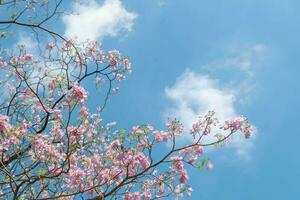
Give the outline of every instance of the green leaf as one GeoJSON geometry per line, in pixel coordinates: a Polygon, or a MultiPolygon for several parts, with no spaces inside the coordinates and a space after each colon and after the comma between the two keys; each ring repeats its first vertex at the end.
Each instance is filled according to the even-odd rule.
{"type": "Polygon", "coordinates": [[[124,129],[120,129],[119,132],[120,135],[125,135],[126,134],[126,130],[124,129]]]}
{"type": "Polygon", "coordinates": [[[44,168],[40,168],[38,172],[38,175],[41,176],[45,175],[46,172],[44,168]]]}
{"type": "Polygon", "coordinates": [[[120,137],[119,140],[122,144],[125,140],[125,138],[124,137],[120,137]]]}
{"type": "Polygon", "coordinates": [[[215,148],[218,148],[222,146],[222,143],[220,142],[221,143],[217,143],[213,145],[215,148]]]}
{"type": "Polygon", "coordinates": [[[197,162],[196,165],[199,170],[201,170],[206,164],[208,160],[208,158],[204,158],[201,162],[197,162]]]}
{"type": "Polygon", "coordinates": [[[7,175],[5,175],[4,180],[6,182],[10,180],[10,177],[7,175]]]}

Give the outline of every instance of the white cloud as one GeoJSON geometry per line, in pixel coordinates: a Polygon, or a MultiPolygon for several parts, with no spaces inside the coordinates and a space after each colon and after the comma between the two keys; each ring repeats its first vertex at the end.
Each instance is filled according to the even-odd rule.
{"type": "Polygon", "coordinates": [[[238,70],[242,72],[244,72],[247,77],[248,78],[252,78],[255,74],[259,67],[263,61],[266,55],[268,50],[266,46],[262,43],[258,43],[253,45],[244,47],[240,45],[234,45],[230,46],[225,49],[226,57],[222,59],[215,61],[203,66],[204,67],[211,70],[225,69],[230,70],[238,70]]]}
{"type": "MultiPolygon", "coordinates": [[[[166,109],[165,114],[166,117],[175,117],[181,121],[184,125],[186,130],[190,129],[193,123],[195,123],[200,116],[204,116],[208,111],[213,110],[215,111],[217,116],[221,121],[230,119],[241,114],[235,109],[242,98],[248,98],[244,96],[251,96],[254,87],[250,86],[255,84],[255,74],[259,65],[258,64],[263,58],[266,50],[266,46],[262,44],[256,44],[246,49],[240,48],[238,52],[236,48],[230,52],[231,56],[222,59],[216,62],[212,62],[205,66],[210,68],[214,72],[225,69],[235,73],[237,70],[245,75],[243,79],[232,80],[229,82],[222,82],[221,79],[215,79],[208,75],[197,73],[188,69],[176,79],[176,83],[172,86],[165,89],[165,96],[172,102],[172,106],[166,109]],[[231,54],[236,53],[235,57],[231,54]]],[[[256,133],[251,140],[247,140],[246,141],[243,134],[236,134],[232,139],[228,147],[234,149],[238,155],[248,158],[250,151],[254,145],[253,143],[256,133]]],[[[185,142],[193,139],[187,132],[181,141],[185,142]]],[[[216,139],[212,136],[207,138],[208,142],[216,139]]]]}
{"type": "MultiPolygon", "coordinates": [[[[20,47],[25,49],[27,53],[32,54],[35,61],[38,61],[31,68],[32,72],[31,70],[30,76],[26,77],[29,79],[27,81],[33,84],[37,83],[39,78],[43,77],[42,83],[43,82],[46,86],[51,79],[50,77],[53,76],[63,73],[64,73],[63,69],[57,67],[57,63],[55,62],[44,62],[45,60],[45,53],[46,55],[45,48],[46,44],[41,42],[40,44],[37,40],[33,39],[33,36],[27,35],[25,33],[21,32],[19,35],[17,42],[14,44],[14,48],[11,48],[15,50],[15,55],[18,55],[18,50],[20,47]],[[46,79],[40,69],[47,69],[49,74],[49,75],[46,79]]],[[[56,52],[56,49],[51,50],[56,52]]],[[[69,68],[70,72],[73,69],[69,68]]],[[[41,82],[41,80],[38,81],[41,82]]]]}
{"type": "Polygon", "coordinates": [[[131,32],[134,21],[137,17],[137,14],[127,11],[120,0],[105,0],[102,5],[94,0],[92,0],[87,3],[82,4],[76,3],[73,6],[73,10],[74,14],[68,15],[63,16],[63,22],[66,28],[65,33],[66,37],[77,37],[81,40],[91,39],[93,40],[98,39],[102,39],[106,36],[116,36],[124,31],[131,32]]]}
{"type": "Polygon", "coordinates": [[[190,70],[186,70],[181,76],[177,78],[176,83],[172,87],[166,88],[166,96],[175,103],[175,108],[171,108],[171,113],[176,114],[181,118],[184,123],[190,127],[192,123],[196,121],[199,114],[205,113],[210,110],[214,110],[218,112],[219,116],[223,120],[235,115],[234,102],[235,98],[233,94],[219,87],[218,81],[204,75],[195,73],[190,70]]]}
{"type": "Polygon", "coordinates": [[[20,46],[24,46],[27,52],[36,55],[34,56],[38,56],[39,53],[38,48],[38,43],[35,39],[34,41],[32,34],[31,36],[26,35],[24,32],[21,32],[19,35],[18,40],[12,49],[19,49],[16,47],[20,46]]]}
{"type": "Polygon", "coordinates": [[[165,6],[166,2],[166,0],[158,0],[158,6],[161,7],[165,6]]]}

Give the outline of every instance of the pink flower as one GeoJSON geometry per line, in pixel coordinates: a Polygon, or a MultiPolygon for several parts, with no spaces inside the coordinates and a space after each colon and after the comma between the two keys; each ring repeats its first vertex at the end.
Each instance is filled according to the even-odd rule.
{"type": "Polygon", "coordinates": [[[174,134],[182,134],[183,132],[183,126],[179,121],[175,119],[176,120],[168,121],[166,125],[169,131],[170,132],[174,134]]]}
{"type": "Polygon", "coordinates": [[[5,115],[0,115],[0,131],[3,131],[8,129],[12,127],[11,126],[9,123],[9,117],[5,115]]]}
{"type": "Polygon", "coordinates": [[[112,149],[113,149],[117,148],[121,146],[121,142],[118,140],[114,140],[111,144],[112,149]]]}
{"type": "Polygon", "coordinates": [[[31,92],[30,88],[26,88],[24,92],[24,96],[27,97],[31,95],[32,94],[32,90],[31,92]]]}
{"type": "Polygon", "coordinates": [[[136,156],[137,161],[138,160],[141,165],[143,170],[147,169],[150,165],[150,163],[148,159],[144,154],[140,152],[140,154],[139,152],[136,156]]]}
{"type": "Polygon", "coordinates": [[[15,65],[18,63],[18,58],[16,57],[12,57],[10,61],[9,60],[10,64],[15,65]]]}
{"type": "Polygon", "coordinates": [[[0,58],[0,68],[2,68],[6,66],[7,64],[1,56],[0,58]]]}
{"type": "Polygon", "coordinates": [[[185,170],[183,170],[181,174],[180,179],[179,178],[180,183],[185,184],[186,184],[187,180],[188,180],[187,171],[185,170]]]}
{"type": "Polygon", "coordinates": [[[80,53],[79,58],[80,62],[83,62],[86,58],[84,54],[82,53],[80,53]]]}
{"type": "Polygon", "coordinates": [[[53,43],[49,43],[46,45],[46,49],[51,50],[53,49],[55,45],[53,43]]]}
{"type": "Polygon", "coordinates": [[[203,124],[202,120],[199,120],[198,122],[192,125],[192,129],[190,131],[191,134],[195,136],[196,134],[200,132],[201,128],[204,126],[204,122],[203,124]]]}
{"type": "Polygon", "coordinates": [[[191,164],[197,160],[197,156],[190,156],[187,162],[191,164]]]}
{"type": "Polygon", "coordinates": [[[25,53],[22,57],[21,55],[18,60],[11,60],[11,63],[14,64],[20,63],[23,64],[25,63],[33,60],[33,55],[31,54],[26,53],[26,55],[25,53]]]}
{"type": "Polygon", "coordinates": [[[220,127],[225,130],[229,129],[233,131],[236,131],[240,129],[243,124],[246,120],[246,118],[242,116],[238,117],[237,117],[230,121],[227,121],[224,123],[225,124],[220,127]]]}
{"type": "Polygon", "coordinates": [[[20,130],[20,135],[22,135],[26,133],[27,131],[28,125],[25,120],[23,120],[20,127],[19,132],[20,130]]]}
{"type": "Polygon", "coordinates": [[[135,136],[139,136],[145,134],[145,133],[141,128],[140,130],[139,126],[136,126],[132,128],[132,134],[137,135],[135,136]]]}
{"type": "Polygon", "coordinates": [[[72,46],[74,44],[74,40],[72,39],[70,39],[65,42],[65,46],[68,47],[72,46]]]}
{"type": "Polygon", "coordinates": [[[75,45],[74,44],[74,40],[72,39],[70,39],[65,42],[63,47],[62,48],[63,51],[70,51],[71,50],[71,46],[75,45]]]}
{"type": "Polygon", "coordinates": [[[23,56],[25,61],[31,61],[33,59],[33,55],[31,54],[27,54],[29,53],[26,54],[23,56]]]}
{"type": "Polygon", "coordinates": [[[43,138],[38,138],[34,141],[33,145],[36,149],[40,149],[44,147],[44,142],[43,138]]]}
{"type": "Polygon", "coordinates": [[[57,79],[53,79],[49,82],[48,87],[48,88],[51,92],[52,91],[55,89],[57,83],[57,79]]]}
{"type": "Polygon", "coordinates": [[[203,147],[199,145],[195,145],[197,146],[194,146],[194,150],[197,155],[198,153],[198,155],[203,153],[203,147]]]}
{"type": "Polygon", "coordinates": [[[111,66],[116,66],[117,65],[117,61],[112,58],[111,60],[110,58],[110,62],[111,66]]]}
{"type": "Polygon", "coordinates": [[[147,147],[148,145],[148,140],[147,142],[146,138],[143,139],[139,141],[137,146],[141,148],[147,147]]]}
{"type": "Polygon", "coordinates": [[[160,132],[157,132],[154,137],[155,137],[155,141],[158,142],[167,142],[171,135],[169,134],[164,134],[160,132]]]}
{"type": "Polygon", "coordinates": [[[50,113],[53,113],[56,118],[58,119],[62,119],[63,117],[62,112],[61,114],[61,110],[57,109],[54,109],[53,111],[52,109],[50,113]]]}
{"type": "Polygon", "coordinates": [[[87,93],[84,88],[75,84],[73,84],[72,89],[72,91],[71,98],[80,102],[83,103],[84,101],[87,97],[87,93]]]}
{"type": "Polygon", "coordinates": [[[125,194],[123,199],[126,200],[140,200],[140,194],[137,192],[133,192],[135,193],[127,193],[125,194]]]}
{"type": "Polygon", "coordinates": [[[224,121],[226,122],[221,126],[221,129],[226,130],[230,129],[230,130],[234,132],[239,130],[245,134],[245,138],[247,139],[248,138],[251,136],[253,131],[251,125],[247,122],[247,118],[240,116],[241,117],[237,117],[232,120],[228,121],[224,121]]]}
{"type": "Polygon", "coordinates": [[[82,118],[86,118],[90,115],[89,114],[87,107],[83,106],[84,107],[81,107],[80,111],[80,115],[82,118]]]}
{"type": "Polygon", "coordinates": [[[78,186],[83,180],[84,176],[84,171],[79,169],[76,169],[76,170],[71,173],[70,172],[71,177],[71,181],[70,185],[74,187],[78,186]]]}
{"type": "Polygon", "coordinates": [[[64,132],[62,130],[59,126],[55,125],[51,130],[52,135],[57,138],[60,139],[64,136],[64,132]]]}

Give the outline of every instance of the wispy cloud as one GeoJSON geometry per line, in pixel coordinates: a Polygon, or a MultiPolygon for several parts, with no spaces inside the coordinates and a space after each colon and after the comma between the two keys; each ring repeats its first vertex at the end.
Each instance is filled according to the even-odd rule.
{"type": "Polygon", "coordinates": [[[166,0],[158,0],[158,6],[161,7],[165,6],[166,2],[166,0]]]}
{"type": "Polygon", "coordinates": [[[38,45],[39,45],[37,41],[33,39],[32,35],[27,35],[23,32],[20,32],[18,36],[18,39],[14,45],[14,48],[11,49],[19,49],[16,47],[20,46],[24,46],[28,52],[35,55],[36,56],[38,56],[38,45]]]}
{"type": "Polygon", "coordinates": [[[98,39],[102,39],[107,36],[116,36],[121,33],[130,32],[134,23],[134,21],[137,17],[137,13],[130,12],[125,9],[121,1],[122,0],[106,0],[101,4],[100,4],[94,0],[92,0],[87,3],[82,4],[76,3],[73,4],[73,10],[74,14],[68,15],[63,16],[63,22],[65,25],[65,35],[68,37],[77,37],[81,40],[91,39],[93,40],[98,39]]]}
{"type": "Polygon", "coordinates": [[[252,78],[255,74],[260,66],[261,66],[268,51],[268,49],[265,44],[260,43],[256,43],[256,44],[248,46],[238,45],[232,45],[228,46],[224,49],[225,53],[224,51],[225,56],[222,58],[218,59],[203,66],[204,68],[215,71],[216,70],[232,70],[236,71],[237,70],[244,73],[245,77],[250,78],[252,78]]]}
{"type": "MultiPolygon", "coordinates": [[[[175,84],[165,89],[165,96],[171,101],[173,106],[166,109],[165,114],[166,117],[175,117],[181,121],[188,130],[192,125],[197,120],[199,116],[203,116],[210,110],[216,111],[217,117],[221,120],[229,119],[240,114],[237,109],[237,105],[241,98],[245,98],[245,94],[251,96],[252,89],[245,93],[245,86],[253,83],[254,77],[258,66],[256,61],[262,58],[267,46],[260,44],[256,44],[246,49],[239,49],[235,56],[230,52],[231,55],[219,60],[210,63],[204,66],[209,67],[212,71],[229,70],[233,73],[237,71],[244,73],[245,77],[242,79],[233,79],[229,83],[222,81],[221,77],[216,78],[211,75],[212,73],[205,74],[196,72],[189,69],[187,70],[177,78],[175,84]]],[[[253,146],[254,139],[253,138],[249,141],[244,139],[243,134],[236,134],[228,146],[229,147],[234,149],[239,156],[248,157],[250,151],[253,146]]],[[[187,133],[183,140],[191,140],[192,138],[187,133]]],[[[212,136],[206,140],[213,140],[212,136]]]]}

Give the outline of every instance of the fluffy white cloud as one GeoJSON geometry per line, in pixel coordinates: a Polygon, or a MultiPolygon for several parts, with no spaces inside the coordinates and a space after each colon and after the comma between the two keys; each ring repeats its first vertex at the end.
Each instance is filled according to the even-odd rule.
{"type": "MultiPolygon", "coordinates": [[[[246,48],[234,47],[227,51],[231,56],[226,55],[223,59],[210,63],[204,67],[211,69],[211,72],[215,72],[219,70],[229,70],[234,71],[231,73],[243,73],[244,75],[243,79],[232,80],[227,83],[221,81],[221,79],[215,79],[210,76],[187,70],[177,78],[174,85],[165,89],[165,96],[172,102],[172,106],[166,109],[165,114],[166,117],[175,117],[183,123],[186,129],[190,129],[193,123],[196,122],[199,116],[204,116],[208,111],[212,110],[216,111],[216,115],[221,121],[233,118],[234,117],[240,115],[236,108],[236,104],[241,103],[241,99],[244,100],[254,91],[252,86],[255,85],[255,78],[254,76],[258,68],[261,64],[267,49],[265,45],[261,44],[256,44],[246,48]]],[[[254,145],[255,133],[253,138],[249,140],[245,140],[243,134],[236,134],[233,138],[228,147],[234,149],[238,155],[247,158],[251,149],[254,145]]],[[[187,132],[182,141],[185,142],[193,139],[187,132]]],[[[213,134],[209,137],[205,139],[208,141],[215,140],[213,134]]]]}
{"type": "Polygon", "coordinates": [[[137,14],[127,11],[120,0],[106,0],[101,4],[100,4],[94,0],[92,0],[87,3],[82,4],[76,3],[73,6],[73,14],[69,15],[65,15],[63,18],[63,22],[66,28],[65,33],[66,37],[77,37],[81,40],[92,39],[101,39],[106,36],[116,36],[122,32],[125,31],[131,32],[134,21],[137,17],[137,14]]]}
{"type": "Polygon", "coordinates": [[[235,115],[234,102],[235,98],[233,94],[219,87],[218,81],[210,78],[211,77],[195,73],[189,70],[188,70],[181,75],[181,76],[177,78],[176,83],[172,87],[166,88],[165,92],[166,92],[167,97],[175,103],[175,107],[168,111],[174,114],[181,118],[184,123],[190,127],[200,114],[205,113],[210,110],[216,110],[218,113],[220,118],[226,119],[235,115]]]}

